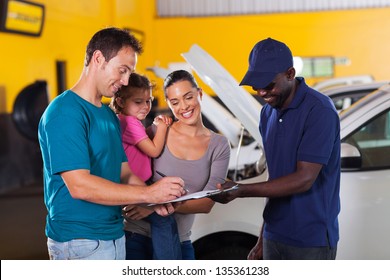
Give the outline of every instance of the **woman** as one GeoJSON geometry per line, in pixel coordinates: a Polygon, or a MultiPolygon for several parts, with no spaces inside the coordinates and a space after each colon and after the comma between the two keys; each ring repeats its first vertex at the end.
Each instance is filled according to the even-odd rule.
{"type": "MultiPolygon", "coordinates": [[[[204,126],[201,115],[201,107],[202,91],[198,86],[194,78],[188,71],[178,70],[169,74],[164,81],[164,91],[166,100],[176,120],[170,127],[168,132],[165,146],[161,155],[153,160],[153,181],[157,180],[162,177],[158,173],[170,176],[177,176],[182,178],[186,185],[186,189],[191,193],[199,191],[216,189],[216,185],[225,181],[230,155],[230,146],[227,138],[211,131],[204,126]]],[[[126,259],[152,259],[153,250],[150,237],[150,226],[144,218],[151,214],[151,211],[140,206],[127,207],[125,227],[126,233],[126,259]]],[[[189,200],[179,204],[174,214],[178,227],[181,243],[182,259],[195,259],[194,249],[190,240],[191,230],[196,213],[210,213],[214,203],[209,197],[195,200],[189,200]]]]}

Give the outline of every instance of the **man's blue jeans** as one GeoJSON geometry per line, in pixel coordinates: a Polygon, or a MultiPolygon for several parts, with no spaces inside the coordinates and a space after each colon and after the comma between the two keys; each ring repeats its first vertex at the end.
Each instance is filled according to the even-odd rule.
{"type": "Polygon", "coordinates": [[[124,236],[119,239],[113,240],[98,240],[80,239],[76,239],[66,242],[58,242],[48,238],[47,244],[48,248],[49,256],[51,260],[125,260],[125,238],[124,236]]]}
{"type": "Polygon", "coordinates": [[[266,260],[334,260],[336,257],[337,248],[323,247],[310,247],[308,248],[291,246],[278,242],[263,238],[263,259],[266,260]]]}

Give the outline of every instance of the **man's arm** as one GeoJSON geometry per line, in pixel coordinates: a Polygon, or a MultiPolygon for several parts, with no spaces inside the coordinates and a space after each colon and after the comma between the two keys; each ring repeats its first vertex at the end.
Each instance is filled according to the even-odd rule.
{"type": "Polygon", "coordinates": [[[261,183],[245,184],[239,184],[239,196],[242,197],[270,197],[268,198],[287,196],[308,191],[312,186],[318,175],[322,167],[321,164],[299,161],[297,163],[297,168],[295,172],[285,176],[276,179],[261,183]]]}
{"type": "Polygon", "coordinates": [[[131,204],[154,203],[160,203],[174,199],[184,194],[185,192],[183,188],[184,184],[183,179],[176,177],[166,177],[148,187],[140,185],[138,180],[130,174],[123,173],[121,179],[136,183],[130,185],[126,184],[118,184],[91,174],[89,170],[81,169],[70,171],[62,172],[61,175],[72,197],[76,199],[80,199],[95,203],[107,205],[122,205],[131,204]]]}
{"type": "MultiPolygon", "coordinates": [[[[321,164],[299,161],[297,163],[297,168],[295,172],[290,174],[270,181],[247,184],[238,184],[239,189],[232,191],[222,193],[211,197],[214,201],[222,203],[227,203],[238,197],[270,197],[268,198],[287,196],[308,191],[311,187],[316,179],[322,167],[321,164]]],[[[238,183],[228,181],[218,187],[224,188],[228,188],[238,183]]]]}
{"type": "Polygon", "coordinates": [[[264,222],[263,224],[260,231],[257,243],[256,244],[251,250],[247,257],[248,260],[262,260],[263,258],[263,234],[264,222]]]}

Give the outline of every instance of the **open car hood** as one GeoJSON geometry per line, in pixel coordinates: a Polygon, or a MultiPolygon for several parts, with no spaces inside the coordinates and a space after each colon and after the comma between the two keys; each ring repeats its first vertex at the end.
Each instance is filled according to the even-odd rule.
{"type": "Polygon", "coordinates": [[[260,112],[262,105],[248,92],[241,87],[231,74],[212,57],[198,45],[194,44],[187,53],[181,53],[185,60],[191,65],[194,70],[203,81],[206,84],[212,88],[222,101],[244,126],[254,139],[262,146],[262,142],[258,127],[260,112]]]}

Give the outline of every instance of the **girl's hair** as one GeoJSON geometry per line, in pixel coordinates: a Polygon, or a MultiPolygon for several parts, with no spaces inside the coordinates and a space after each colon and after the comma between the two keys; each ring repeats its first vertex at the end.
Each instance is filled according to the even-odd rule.
{"type": "Polygon", "coordinates": [[[173,72],[172,72],[165,78],[163,87],[165,96],[167,99],[167,88],[179,81],[189,81],[194,88],[198,88],[198,85],[193,75],[187,71],[185,70],[177,70],[173,72]]]}
{"type": "Polygon", "coordinates": [[[117,99],[118,97],[122,99],[123,101],[130,97],[134,91],[135,90],[139,89],[148,91],[153,89],[155,87],[153,83],[145,76],[140,74],[134,73],[132,73],[129,78],[129,81],[127,86],[122,86],[120,90],[117,91],[112,99],[110,106],[114,111],[115,113],[120,114],[123,109],[118,103],[117,99]]]}

